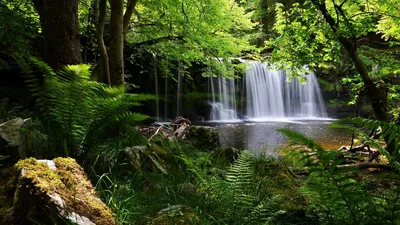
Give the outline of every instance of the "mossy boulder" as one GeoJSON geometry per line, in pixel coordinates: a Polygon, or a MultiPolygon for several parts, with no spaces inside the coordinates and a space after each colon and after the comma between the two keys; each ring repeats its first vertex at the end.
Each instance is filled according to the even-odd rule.
{"type": "Polygon", "coordinates": [[[14,199],[14,207],[12,215],[12,220],[13,224],[51,224],[69,224],[73,223],[80,224],[85,224],[110,225],[115,224],[111,210],[99,199],[94,190],[83,169],[71,158],[56,158],[52,160],[39,160],[32,158],[19,161],[15,166],[20,175],[14,199]]]}
{"type": "Polygon", "coordinates": [[[221,146],[219,138],[219,134],[217,131],[213,130],[210,128],[202,126],[191,126],[189,132],[187,136],[187,140],[191,142],[194,146],[200,149],[204,149],[210,151],[221,146]]]}

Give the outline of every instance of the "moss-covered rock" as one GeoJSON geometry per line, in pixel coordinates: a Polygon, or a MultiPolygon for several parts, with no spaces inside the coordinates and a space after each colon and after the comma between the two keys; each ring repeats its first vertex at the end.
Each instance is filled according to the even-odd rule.
{"type": "Polygon", "coordinates": [[[221,146],[218,132],[211,129],[207,127],[201,126],[191,126],[188,134],[187,139],[188,140],[196,147],[200,149],[204,149],[210,151],[221,146]]]}
{"type": "Polygon", "coordinates": [[[32,158],[28,158],[19,162],[14,166],[20,172],[18,184],[14,199],[14,209],[12,215],[14,224],[44,224],[71,224],[71,222],[79,224],[99,224],[109,225],[115,224],[111,210],[98,198],[91,183],[88,179],[83,169],[78,165],[74,159],[68,158],[57,158],[53,160],[39,160],[32,158]]]}

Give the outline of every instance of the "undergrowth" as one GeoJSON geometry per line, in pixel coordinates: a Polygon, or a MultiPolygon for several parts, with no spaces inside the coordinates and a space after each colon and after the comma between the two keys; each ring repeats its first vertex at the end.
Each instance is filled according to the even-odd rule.
{"type": "MultiPolygon", "coordinates": [[[[301,160],[304,167],[308,168],[309,176],[302,188],[302,193],[308,197],[310,203],[309,210],[317,216],[320,224],[400,224],[400,219],[399,214],[400,206],[399,199],[400,191],[397,173],[390,172],[388,177],[385,172],[381,176],[379,171],[372,175],[369,171],[363,171],[353,168],[343,168],[337,167],[345,162],[342,151],[334,150],[325,150],[319,144],[299,133],[283,129],[279,131],[285,134],[290,140],[290,149],[288,157],[294,157],[301,160]]],[[[354,120],[355,124],[365,124],[369,121],[354,120]]],[[[381,146],[379,149],[387,157],[392,158],[381,146]]],[[[375,129],[378,123],[384,127],[385,124],[370,121],[369,123],[374,123],[375,129]]],[[[388,160],[393,162],[393,158],[388,160]]],[[[341,128],[345,128],[342,124],[341,128]]]]}

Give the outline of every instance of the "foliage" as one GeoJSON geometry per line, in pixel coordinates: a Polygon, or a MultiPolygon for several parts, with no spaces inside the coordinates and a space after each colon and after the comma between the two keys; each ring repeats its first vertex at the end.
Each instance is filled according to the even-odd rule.
{"type": "Polygon", "coordinates": [[[400,169],[400,163],[399,165],[400,158],[399,153],[400,145],[399,147],[400,137],[400,126],[394,123],[390,123],[362,118],[354,118],[350,119],[346,119],[340,120],[330,126],[337,128],[341,128],[357,134],[362,140],[366,144],[372,147],[377,149],[382,155],[386,156],[394,168],[400,169]],[[380,130],[380,136],[388,138],[387,144],[393,144],[394,150],[391,156],[385,149],[386,146],[382,146],[379,140],[374,139],[370,134],[375,131],[380,130]]]}
{"type": "Polygon", "coordinates": [[[38,36],[39,22],[38,17],[30,1],[26,0],[17,1],[13,0],[9,1],[1,0],[0,5],[0,69],[9,69],[14,66],[12,62],[22,63],[30,55],[32,48],[32,39],[38,36]]]}
{"type": "MultiPolygon", "coordinates": [[[[169,157],[163,156],[167,167],[167,174],[159,170],[154,170],[138,172],[128,168],[126,164],[116,165],[106,173],[98,177],[97,190],[108,205],[115,210],[118,223],[125,224],[150,223],[159,216],[157,212],[168,207],[183,206],[192,210],[193,215],[198,218],[198,224],[241,224],[245,223],[260,224],[278,222],[277,218],[285,212],[279,208],[280,196],[265,195],[265,186],[259,185],[254,176],[254,159],[248,152],[244,152],[232,166],[226,169],[227,161],[216,157],[214,152],[202,152],[186,143],[162,140],[157,143],[168,152],[169,157]]],[[[188,212],[179,212],[184,216],[188,212]]]]}
{"type": "Polygon", "coordinates": [[[128,124],[133,124],[148,117],[140,114],[130,112],[131,107],[140,105],[140,101],[146,100],[152,97],[148,95],[132,94],[125,94],[125,88],[113,88],[90,80],[90,71],[88,65],[79,65],[67,66],[56,73],[48,66],[39,60],[32,59],[33,64],[43,75],[43,84],[40,80],[33,72],[27,74],[26,82],[36,100],[38,117],[46,134],[49,136],[51,155],[81,157],[86,156],[89,150],[106,142],[109,138],[114,137],[118,134],[122,127],[128,124]]]}
{"type": "Polygon", "coordinates": [[[400,205],[398,201],[399,194],[398,183],[392,178],[393,185],[390,190],[374,185],[374,182],[378,183],[376,177],[373,183],[371,180],[364,180],[359,175],[361,172],[355,169],[339,169],[335,167],[345,161],[339,151],[332,150],[326,151],[319,145],[312,140],[296,132],[282,129],[278,130],[290,138],[291,156],[299,157],[309,169],[310,175],[303,189],[304,194],[308,196],[311,202],[310,210],[317,214],[322,224],[377,224],[388,223],[397,224],[400,220],[397,215],[400,205]]]}
{"type": "MultiPolygon", "coordinates": [[[[275,66],[281,69],[288,69],[295,77],[306,67],[312,71],[322,71],[327,74],[329,70],[343,71],[346,85],[353,89],[351,104],[355,104],[356,100],[362,93],[363,83],[359,82],[359,71],[353,62],[355,60],[354,55],[359,59],[358,63],[365,64],[369,78],[364,76],[362,80],[371,79],[377,87],[385,92],[385,85],[391,91],[394,78],[399,71],[399,58],[395,30],[399,29],[399,20],[394,11],[398,5],[398,1],[344,1],[309,0],[295,3],[287,9],[281,4],[276,4],[276,21],[274,25],[274,33],[277,35],[266,42],[266,47],[273,50],[269,59],[275,66]],[[329,25],[323,13],[330,15],[332,20],[329,25]],[[322,12],[320,6],[326,7],[327,12],[322,12]],[[346,48],[345,40],[352,42],[346,48]],[[354,49],[349,55],[349,46],[354,49]]],[[[398,95],[394,92],[390,92],[395,99],[390,99],[389,105],[394,115],[398,109],[398,95]]]]}
{"type": "Polygon", "coordinates": [[[214,74],[222,74],[228,76],[233,74],[230,64],[226,59],[240,56],[243,51],[248,51],[253,48],[248,44],[249,36],[247,35],[254,26],[250,19],[250,14],[245,12],[245,9],[232,0],[221,0],[215,1],[205,0],[199,1],[177,0],[170,0],[157,3],[145,0],[138,3],[132,24],[132,32],[128,33],[128,41],[139,47],[144,48],[151,52],[156,54],[158,58],[164,59],[163,64],[168,64],[172,61],[180,61],[182,68],[200,62],[208,66],[208,69],[213,71],[205,71],[207,76],[214,74]]]}
{"type": "Polygon", "coordinates": [[[225,180],[221,180],[220,176],[216,175],[210,177],[206,175],[207,171],[202,170],[195,166],[191,161],[184,157],[181,157],[189,168],[196,176],[199,187],[198,191],[203,193],[205,198],[203,201],[216,207],[216,213],[219,213],[221,218],[215,221],[217,223],[240,224],[248,223],[253,224],[276,222],[278,216],[286,212],[279,209],[279,196],[270,196],[262,194],[262,186],[257,183],[255,179],[253,157],[245,150],[226,172],[224,176],[225,180]]]}
{"type": "Polygon", "coordinates": [[[283,4],[276,4],[276,22],[274,25],[274,30],[278,36],[266,42],[266,48],[273,48],[272,55],[268,60],[280,69],[284,69],[290,72],[294,75],[298,75],[306,69],[314,70],[318,68],[328,69],[333,67],[339,60],[340,45],[333,39],[329,28],[321,16],[315,8],[310,2],[306,1],[300,8],[300,3],[296,3],[286,11],[283,4]],[[307,64],[307,68],[303,67],[307,64]]]}

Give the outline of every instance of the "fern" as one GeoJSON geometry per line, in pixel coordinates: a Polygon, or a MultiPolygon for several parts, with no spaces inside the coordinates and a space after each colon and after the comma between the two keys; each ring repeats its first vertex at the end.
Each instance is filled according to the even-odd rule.
{"type": "Polygon", "coordinates": [[[226,177],[226,182],[228,183],[229,191],[232,199],[234,218],[238,207],[243,208],[247,208],[251,206],[253,202],[254,196],[253,188],[254,186],[254,182],[253,178],[254,174],[253,163],[252,158],[247,151],[244,151],[237,160],[231,167],[227,172],[226,177]]]}
{"type": "Polygon", "coordinates": [[[400,147],[399,145],[400,141],[400,128],[397,124],[384,122],[380,121],[361,118],[353,118],[347,119],[340,120],[332,124],[331,127],[336,128],[344,129],[348,131],[356,134],[361,138],[364,143],[372,147],[377,149],[381,154],[387,157],[391,165],[398,170],[400,170],[400,163],[399,165],[400,157],[399,153],[400,147]],[[361,127],[370,131],[376,131],[379,127],[381,130],[381,136],[386,138],[388,140],[385,140],[387,145],[391,145],[394,149],[391,155],[383,145],[377,140],[370,137],[371,136],[360,128],[361,127]]]}
{"type": "Polygon", "coordinates": [[[56,73],[46,64],[36,59],[31,59],[35,69],[43,74],[43,81],[36,76],[32,71],[28,71],[26,78],[27,85],[36,99],[36,105],[38,109],[38,116],[52,145],[53,155],[79,157],[83,159],[90,149],[103,143],[111,137],[118,135],[121,127],[127,124],[133,124],[147,118],[147,116],[130,112],[130,108],[139,105],[141,101],[153,98],[149,95],[127,94],[124,87],[115,88],[90,80],[91,73],[89,65],[73,65],[67,66],[56,73]]]}
{"type": "MultiPolygon", "coordinates": [[[[399,211],[399,191],[397,181],[393,190],[379,188],[372,191],[368,191],[368,185],[358,178],[359,171],[355,169],[337,170],[336,165],[343,163],[343,159],[337,156],[341,153],[335,150],[326,151],[311,139],[297,132],[286,130],[278,130],[288,137],[292,146],[290,156],[296,156],[302,158],[309,169],[310,175],[305,186],[302,189],[304,194],[311,200],[310,210],[318,215],[321,224],[398,224],[400,221],[397,215],[399,211]]],[[[392,183],[397,180],[392,178],[392,183]]],[[[349,130],[356,131],[350,127],[349,130]]],[[[380,123],[378,125],[385,125],[380,123]]]]}
{"type": "Polygon", "coordinates": [[[195,174],[199,188],[198,191],[202,193],[205,198],[204,201],[216,207],[216,212],[224,215],[222,219],[228,224],[260,224],[273,221],[279,215],[284,212],[278,208],[278,197],[270,197],[260,194],[259,185],[255,182],[254,161],[254,157],[250,155],[248,151],[244,151],[239,157],[231,166],[223,177],[216,175],[210,175],[207,170],[198,166],[191,159],[184,155],[179,157],[185,164],[188,170],[195,174]]]}

